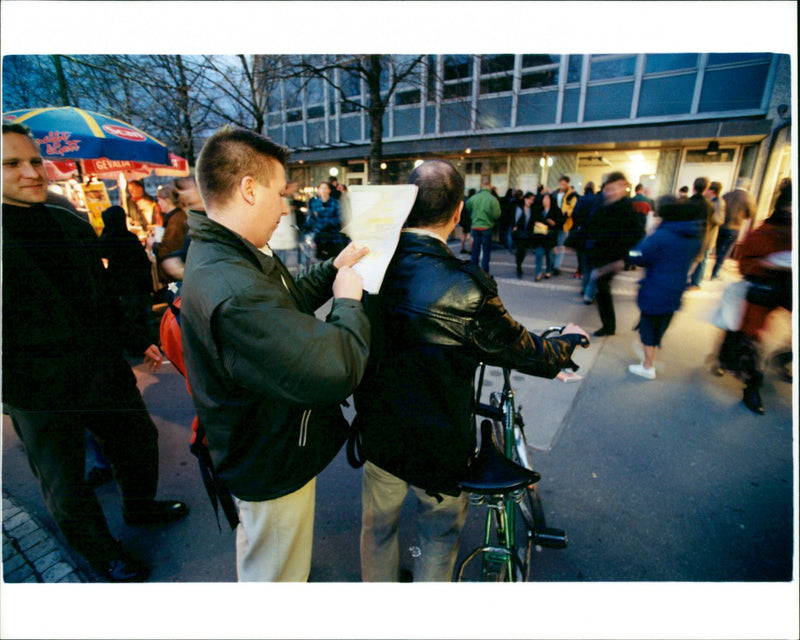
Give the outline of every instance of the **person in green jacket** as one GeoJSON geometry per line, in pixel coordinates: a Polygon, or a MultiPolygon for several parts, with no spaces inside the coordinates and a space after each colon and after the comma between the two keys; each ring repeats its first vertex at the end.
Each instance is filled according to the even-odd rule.
{"type": "Polygon", "coordinates": [[[351,267],[367,253],[350,245],[335,257],[315,265],[308,273],[295,279],[267,244],[287,209],[284,201],[286,149],[254,131],[225,126],[207,140],[197,161],[197,182],[207,212],[190,212],[189,224],[192,240],[187,257],[182,290],[181,326],[187,376],[200,425],[205,429],[210,454],[220,483],[232,493],[239,515],[236,542],[239,581],[306,581],[310,571],[316,476],[335,457],[350,431],[340,406],[359,383],[367,365],[370,336],[369,322],[362,305],[362,279],[351,267]],[[313,313],[332,296],[334,300],[325,322],[313,313]]]}
{"type": "Polygon", "coordinates": [[[473,240],[471,258],[471,263],[475,265],[479,264],[488,274],[490,261],[493,230],[501,215],[501,209],[498,199],[491,193],[491,182],[489,176],[481,176],[481,190],[467,201],[465,206],[471,218],[471,232],[473,240]]]}

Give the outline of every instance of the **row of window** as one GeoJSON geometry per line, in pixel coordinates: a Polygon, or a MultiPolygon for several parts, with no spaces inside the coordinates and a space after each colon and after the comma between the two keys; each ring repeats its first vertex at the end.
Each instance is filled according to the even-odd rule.
{"type": "MultiPolygon", "coordinates": [[[[395,93],[392,107],[385,113],[384,132],[389,138],[485,129],[538,126],[637,118],[654,118],[726,111],[761,110],[771,66],[777,57],[769,53],[676,53],[672,54],[569,55],[515,54],[426,56],[415,72],[395,93]]],[[[313,146],[337,139],[334,116],[338,113],[339,141],[360,141],[365,137],[357,104],[365,90],[359,75],[339,69],[337,80],[349,102],[318,78],[305,82],[301,79],[283,84],[284,108],[270,113],[270,134],[290,146],[313,146]]],[[[390,65],[409,65],[415,56],[385,57],[387,66],[382,79],[388,86],[390,65]]]]}

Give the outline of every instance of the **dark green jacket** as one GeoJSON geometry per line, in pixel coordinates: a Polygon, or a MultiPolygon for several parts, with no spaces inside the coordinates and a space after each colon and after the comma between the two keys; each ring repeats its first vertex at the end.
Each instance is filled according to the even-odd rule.
{"type": "Polygon", "coordinates": [[[349,299],[335,299],[326,322],[316,319],[314,311],[330,298],[336,271],[331,260],[317,265],[308,275],[295,280],[277,257],[269,257],[232,231],[199,213],[190,212],[189,225],[192,240],[188,254],[182,290],[181,330],[187,375],[200,424],[205,428],[211,456],[221,481],[241,500],[261,501],[286,495],[302,487],[331,461],[343,444],[350,428],[338,406],[353,392],[365,370],[369,348],[369,324],[361,302],[349,299]]]}

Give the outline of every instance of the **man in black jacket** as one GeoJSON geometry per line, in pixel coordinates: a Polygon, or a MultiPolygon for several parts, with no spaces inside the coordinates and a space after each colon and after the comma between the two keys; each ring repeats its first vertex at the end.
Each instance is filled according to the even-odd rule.
{"type": "Polygon", "coordinates": [[[378,296],[367,299],[372,331],[372,345],[367,372],[355,395],[356,425],[361,433],[365,459],[361,545],[362,577],[365,581],[396,581],[399,576],[398,526],[401,507],[410,484],[419,503],[419,557],[413,573],[416,581],[450,581],[466,516],[468,498],[458,490],[476,446],[471,404],[475,369],[479,362],[510,367],[531,375],[552,378],[569,362],[573,350],[586,335],[579,327],[570,324],[561,336],[544,340],[528,332],[507,313],[499,297],[495,281],[482,270],[455,257],[445,242],[461,218],[463,179],[451,165],[442,161],[427,161],[414,170],[407,181],[420,189],[378,296]]]}
{"type": "MultiPolygon", "coordinates": [[[[46,206],[47,180],[39,147],[25,126],[3,124],[3,403],[24,446],[30,466],[39,481],[45,502],[68,543],[111,582],[143,581],[150,570],[126,554],[111,534],[99,502],[84,477],[86,429],[96,437],[110,461],[122,495],[125,521],[130,525],[161,524],[183,517],[189,510],[183,502],[154,500],[158,478],[157,430],[149,416],[136,385],[136,380],[124,357],[113,314],[115,299],[109,295],[93,229],[87,222],[63,208],[46,206]]],[[[161,364],[161,353],[154,344],[145,351],[146,360],[154,370],[161,364]]]]}

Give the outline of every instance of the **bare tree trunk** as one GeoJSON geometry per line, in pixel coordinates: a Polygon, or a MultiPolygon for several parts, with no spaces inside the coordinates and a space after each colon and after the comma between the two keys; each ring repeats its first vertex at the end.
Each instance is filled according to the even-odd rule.
{"type": "Polygon", "coordinates": [[[369,96],[368,112],[370,123],[370,152],[368,176],[370,184],[382,184],[382,173],[380,166],[383,159],[383,116],[387,107],[381,97],[381,55],[369,55],[367,81],[369,96]]]}
{"type": "Polygon", "coordinates": [[[63,106],[71,106],[71,105],[68,93],[68,89],[62,63],[61,57],[57,54],[52,56],[57,77],[59,89],[59,92],[63,106]]]}

